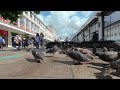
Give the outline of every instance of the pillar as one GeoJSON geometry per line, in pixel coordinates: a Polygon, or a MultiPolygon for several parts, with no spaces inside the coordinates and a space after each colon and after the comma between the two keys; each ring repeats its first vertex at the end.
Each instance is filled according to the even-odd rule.
{"type": "Polygon", "coordinates": [[[8,31],[8,47],[12,47],[12,38],[11,33],[12,32],[8,31]]]}

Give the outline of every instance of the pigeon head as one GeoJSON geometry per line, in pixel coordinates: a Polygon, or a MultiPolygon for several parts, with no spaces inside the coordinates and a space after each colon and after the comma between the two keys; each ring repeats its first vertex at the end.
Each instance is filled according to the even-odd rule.
{"type": "Polygon", "coordinates": [[[105,47],[103,47],[103,52],[105,52],[109,50],[105,47]]]}
{"type": "Polygon", "coordinates": [[[65,54],[68,56],[70,56],[70,51],[66,51],[65,54]]]}
{"type": "Polygon", "coordinates": [[[78,49],[76,48],[73,49],[76,51],[78,51],[78,49]]]}

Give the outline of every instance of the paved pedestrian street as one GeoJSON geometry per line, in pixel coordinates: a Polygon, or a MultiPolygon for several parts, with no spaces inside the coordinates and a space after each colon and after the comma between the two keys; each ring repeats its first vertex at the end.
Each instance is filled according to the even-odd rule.
{"type": "MultiPolygon", "coordinates": [[[[19,51],[15,49],[11,48],[5,48],[0,50],[0,79],[100,79],[102,78],[98,77],[100,72],[102,71],[102,65],[107,63],[97,59],[95,59],[92,64],[74,65],[73,64],[73,60],[65,55],[64,54],[60,54],[57,52],[53,58],[51,54],[45,54],[44,61],[41,61],[41,63],[36,63],[31,53],[32,52],[28,52],[25,50],[21,50],[19,51]]],[[[110,75],[114,78],[112,79],[120,79],[120,77],[114,75],[110,75]]]]}

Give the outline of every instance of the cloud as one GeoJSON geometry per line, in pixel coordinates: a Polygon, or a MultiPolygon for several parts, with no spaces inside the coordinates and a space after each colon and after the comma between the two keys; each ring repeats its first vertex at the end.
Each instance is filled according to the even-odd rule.
{"type": "Polygon", "coordinates": [[[69,37],[71,38],[79,31],[81,26],[85,23],[90,16],[90,14],[91,16],[93,12],[91,11],[52,11],[48,12],[51,13],[47,16],[45,16],[41,14],[38,16],[45,25],[53,25],[56,30],[56,31],[58,34],[58,36],[63,38],[64,39],[66,38],[64,37],[69,37]]]}

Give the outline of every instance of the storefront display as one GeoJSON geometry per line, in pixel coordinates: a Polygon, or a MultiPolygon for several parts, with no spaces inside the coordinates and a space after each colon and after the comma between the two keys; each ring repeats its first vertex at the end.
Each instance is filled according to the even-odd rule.
{"type": "Polygon", "coordinates": [[[0,29],[0,36],[2,36],[4,38],[5,42],[5,46],[8,46],[8,31],[7,31],[0,29]]]}

